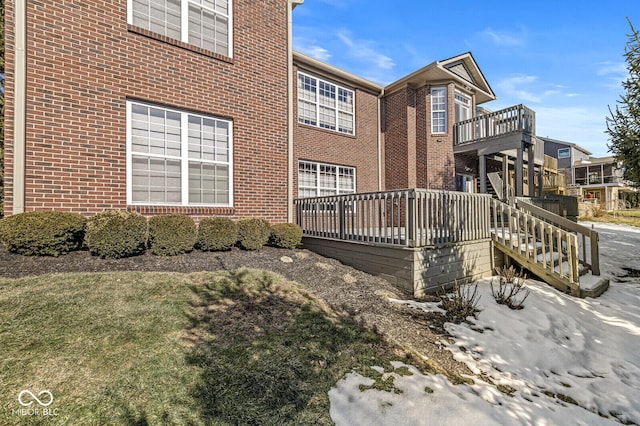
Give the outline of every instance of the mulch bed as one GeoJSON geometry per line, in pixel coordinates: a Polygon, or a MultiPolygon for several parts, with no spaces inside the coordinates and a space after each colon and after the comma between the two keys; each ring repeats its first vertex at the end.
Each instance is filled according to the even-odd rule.
{"type": "Polygon", "coordinates": [[[384,280],[303,249],[289,250],[266,247],[259,251],[243,251],[236,249],[226,252],[206,252],[194,251],[187,254],[169,257],[161,257],[150,254],[115,260],[92,256],[86,251],[80,251],[57,257],[29,257],[10,253],[0,245],[0,277],[14,278],[55,273],[132,271],[158,271],[188,273],[204,271],[232,270],[245,267],[272,271],[300,284],[317,297],[323,300],[335,310],[350,316],[364,325],[376,331],[392,342],[406,349],[408,356],[418,354],[427,358],[432,365],[452,378],[472,374],[464,365],[454,360],[450,352],[443,348],[443,340],[448,338],[443,328],[444,318],[442,314],[424,312],[395,303],[389,302],[388,298],[407,299],[412,298],[384,280]]]}

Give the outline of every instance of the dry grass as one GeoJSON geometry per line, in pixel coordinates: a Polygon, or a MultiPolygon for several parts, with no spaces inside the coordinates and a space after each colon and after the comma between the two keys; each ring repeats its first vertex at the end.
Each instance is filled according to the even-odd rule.
{"type": "Polygon", "coordinates": [[[605,213],[597,217],[593,217],[587,218],[584,220],[595,222],[599,222],[630,225],[633,226],[640,227],[640,210],[623,210],[612,213],[605,213]]]}
{"type": "Polygon", "coordinates": [[[187,274],[118,272],[114,273],[45,275],[36,278],[0,279],[0,345],[3,357],[0,361],[0,423],[9,424],[176,424],[331,424],[327,391],[347,373],[354,370],[369,375],[375,374],[370,367],[376,365],[391,369],[390,361],[397,358],[396,349],[384,342],[380,336],[333,312],[293,283],[275,274],[256,270],[242,269],[228,272],[187,274]],[[21,416],[14,411],[21,408],[16,397],[24,388],[36,393],[47,388],[55,399],[49,408],[56,416],[21,416]]]}

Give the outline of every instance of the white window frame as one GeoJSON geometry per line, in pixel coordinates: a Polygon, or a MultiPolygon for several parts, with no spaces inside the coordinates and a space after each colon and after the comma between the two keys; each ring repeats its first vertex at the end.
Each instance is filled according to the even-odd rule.
{"type": "Polygon", "coordinates": [[[447,86],[435,86],[431,88],[431,134],[446,134],[448,126],[448,90],[447,86]],[[440,98],[440,96],[435,96],[435,92],[443,92],[443,109],[436,109],[436,104],[435,100],[440,98]],[[443,126],[443,130],[438,127],[436,129],[436,121],[439,121],[441,119],[435,120],[436,114],[443,114],[444,121],[443,126]]]}
{"type": "Polygon", "coordinates": [[[558,159],[570,158],[571,156],[571,148],[569,147],[565,147],[567,148],[559,148],[558,151],[558,159]],[[565,154],[561,154],[561,150],[562,152],[566,152],[566,156],[565,154]]]}
{"type": "MultiPolygon", "coordinates": [[[[189,44],[193,44],[189,42],[189,7],[192,3],[195,6],[205,9],[217,16],[221,16],[227,19],[228,31],[228,38],[227,42],[228,50],[228,54],[223,54],[213,50],[214,53],[218,53],[233,59],[233,0],[227,0],[228,8],[227,14],[222,13],[201,4],[197,1],[191,0],[180,0],[181,4],[181,34],[180,41],[189,44]]],[[[133,13],[133,4],[134,0],[127,0],[127,20],[128,24],[133,25],[134,18],[133,13]]],[[[148,29],[148,27],[143,27],[148,29]]]]}
{"type": "Polygon", "coordinates": [[[298,89],[298,123],[304,124],[339,133],[352,136],[356,136],[356,99],[354,90],[304,72],[299,71],[297,79],[298,89]],[[328,108],[326,105],[322,105],[320,101],[320,85],[322,84],[335,87],[335,106],[333,109],[335,116],[335,129],[325,127],[321,125],[320,116],[320,106],[328,108]],[[301,97],[300,82],[300,76],[311,79],[316,81],[315,102],[301,97]],[[301,118],[300,107],[300,102],[303,102],[315,105],[315,124],[307,122],[301,118]],[[350,111],[340,108],[339,95],[341,89],[351,95],[352,101],[352,110],[350,111]],[[346,114],[352,117],[352,132],[340,130],[340,114],[346,114]]]}
{"type": "Polygon", "coordinates": [[[332,164],[302,160],[298,160],[298,198],[310,198],[322,196],[328,196],[350,194],[356,193],[357,189],[357,184],[356,167],[343,166],[332,164]],[[336,184],[335,188],[321,187],[321,175],[320,170],[321,166],[330,167],[335,167],[336,173],[336,184]],[[302,186],[300,178],[300,165],[312,165],[315,169],[315,186],[302,186]],[[353,190],[345,191],[347,190],[341,190],[340,186],[340,177],[343,170],[352,172],[353,176],[353,190]],[[316,194],[315,196],[304,197],[300,196],[300,189],[315,190],[316,194]],[[321,195],[319,191],[333,189],[336,191],[334,194],[327,194],[321,195]]]}
{"type": "Polygon", "coordinates": [[[234,201],[233,136],[233,120],[202,114],[198,114],[183,110],[135,100],[127,100],[126,105],[126,199],[127,205],[149,205],[195,207],[233,207],[234,201]],[[181,119],[180,156],[170,157],[166,155],[161,155],[146,153],[134,153],[132,147],[132,105],[137,105],[180,114],[181,119]],[[152,158],[170,158],[180,161],[181,187],[181,202],[177,203],[159,202],[133,202],[133,156],[152,158]],[[223,161],[195,159],[189,157],[189,133],[188,128],[190,116],[227,122],[229,131],[228,140],[228,161],[223,161]],[[189,162],[226,165],[228,169],[228,203],[189,203],[189,162]]]}

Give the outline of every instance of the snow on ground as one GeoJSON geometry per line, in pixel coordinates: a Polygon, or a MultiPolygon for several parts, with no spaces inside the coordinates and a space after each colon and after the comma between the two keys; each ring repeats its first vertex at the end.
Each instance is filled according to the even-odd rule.
{"type": "MultiPolygon", "coordinates": [[[[528,279],[527,286],[530,292],[522,310],[515,311],[495,302],[490,289],[490,279],[480,281],[478,287],[481,298],[478,305],[481,310],[477,319],[470,318],[474,326],[446,324],[447,331],[453,336],[453,344],[445,343],[457,359],[466,363],[473,372],[486,377],[485,381],[473,377],[474,385],[453,385],[442,375],[423,375],[410,366],[411,375],[393,373],[395,386],[403,393],[370,390],[360,391],[360,385],[370,386],[372,380],[353,373],[341,380],[329,393],[332,417],[337,425],[494,425],[517,424],[546,425],[604,425],[625,422],[640,424],[640,278],[623,277],[627,272],[623,268],[640,269],[640,228],[609,224],[593,224],[600,235],[600,256],[602,276],[611,279],[610,289],[598,298],[579,299],[561,293],[544,283],[528,279]],[[510,396],[498,390],[498,384],[502,390],[511,388],[516,391],[510,396]]],[[[437,310],[433,303],[417,304],[411,301],[411,306],[418,309],[437,310]]]]}

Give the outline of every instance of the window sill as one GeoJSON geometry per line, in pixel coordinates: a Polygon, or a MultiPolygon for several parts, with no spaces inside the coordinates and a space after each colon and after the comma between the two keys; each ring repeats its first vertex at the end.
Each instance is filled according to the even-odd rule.
{"type": "Polygon", "coordinates": [[[232,216],[236,213],[234,207],[216,207],[194,206],[177,206],[155,205],[127,205],[127,211],[134,211],[146,215],[177,214],[205,216],[232,216]]]}
{"type": "Polygon", "coordinates": [[[355,134],[351,134],[339,132],[335,130],[325,129],[320,127],[307,124],[303,123],[297,122],[297,125],[304,128],[322,132],[325,133],[330,134],[333,136],[339,136],[351,139],[357,139],[357,136],[355,134]]]}
{"type": "Polygon", "coordinates": [[[164,43],[188,50],[198,54],[231,64],[234,64],[233,58],[216,53],[176,39],[169,37],[163,35],[128,23],[127,28],[129,32],[141,35],[164,43]]]}

